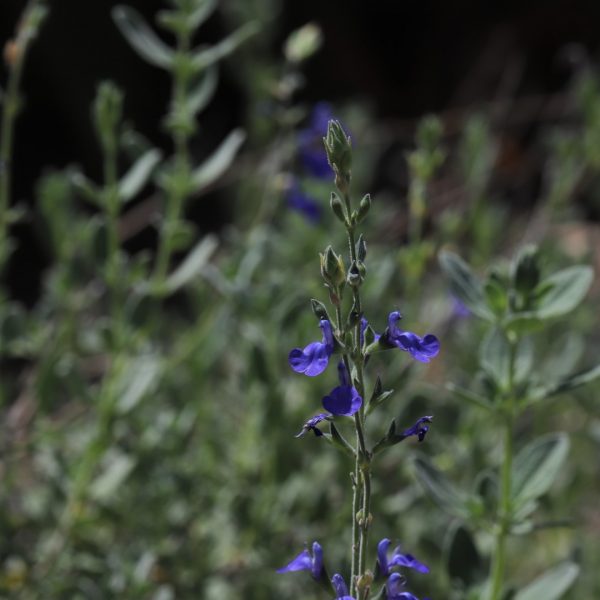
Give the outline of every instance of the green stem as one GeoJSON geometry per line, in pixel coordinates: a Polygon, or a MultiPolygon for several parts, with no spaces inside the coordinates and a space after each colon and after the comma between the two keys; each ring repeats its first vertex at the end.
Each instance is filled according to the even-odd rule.
{"type": "MultiPolygon", "coordinates": [[[[354,475],[355,479],[353,498],[353,538],[352,555],[351,594],[365,598],[368,592],[359,590],[357,584],[360,577],[365,574],[368,545],[368,537],[370,525],[370,500],[371,494],[370,463],[371,457],[366,446],[364,430],[366,416],[364,403],[359,412],[354,415],[357,441],[357,449],[354,475]],[[361,516],[357,523],[357,514],[361,516]]],[[[361,324],[359,319],[355,325],[354,336],[353,359],[356,372],[358,393],[364,398],[365,392],[363,369],[363,352],[360,342],[360,334],[361,324]]],[[[356,244],[353,225],[346,226],[351,264],[357,261],[356,244]]],[[[353,287],[353,296],[354,308],[359,314],[362,310],[362,306],[359,288],[353,287]]],[[[345,193],[344,198],[347,214],[352,215],[350,195],[345,193]]],[[[349,375],[351,372],[347,363],[346,365],[349,375]]]]}
{"type": "MultiPolygon", "coordinates": [[[[0,139],[0,272],[2,271],[4,263],[8,256],[8,232],[11,186],[12,158],[14,130],[15,122],[19,112],[19,92],[26,55],[35,32],[31,28],[35,26],[30,23],[33,12],[41,6],[39,2],[33,1],[28,4],[22,17],[16,39],[8,42],[13,44],[14,54],[14,61],[8,65],[9,71],[6,90],[3,100],[0,139]]],[[[39,27],[41,21],[35,24],[39,27]]]]}
{"type": "Polygon", "coordinates": [[[503,411],[504,436],[503,445],[503,461],[501,469],[501,483],[499,503],[499,521],[496,533],[493,557],[490,578],[491,582],[489,600],[500,600],[504,585],[506,557],[506,543],[512,520],[512,507],[511,494],[513,451],[513,433],[515,409],[515,386],[514,377],[517,340],[509,338],[510,348],[508,395],[503,411]]]}
{"type": "Polygon", "coordinates": [[[113,135],[113,143],[104,146],[104,189],[107,224],[107,258],[106,271],[107,285],[110,296],[110,305],[112,328],[112,342],[115,349],[119,349],[122,330],[122,302],[120,286],[119,233],[119,200],[118,189],[116,140],[113,135]]]}
{"type": "MultiPolygon", "coordinates": [[[[176,67],[173,72],[173,83],[171,99],[171,134],[174,147],[174,170],[166,202],[166,208],[159,246],[155,270],[155,279],[159,290],[163,289],[173,249],[174,234],[181,215],[187,194],[191,168],[189,153],[189,146],[190,132],[186,126],[182,126],[178,123],[179,117],[184,111],[187,98],[189,79],[189,72],[183,67],[176,67]]],[[[190,33],[185,31],[178,34],[177,43],[177,53],[181,60],[185,64],[189,55],[190,45],[190,33]]]]}

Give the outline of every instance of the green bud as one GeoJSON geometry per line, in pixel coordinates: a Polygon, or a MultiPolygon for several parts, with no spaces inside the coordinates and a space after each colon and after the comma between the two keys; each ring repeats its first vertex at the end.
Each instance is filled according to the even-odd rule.
{"type": "Polygon", "coordinates": [[[332,191],[330,201],[330,206],[332,210],[335,215],[342,223],[346,223],[346,217],[344,207],[342,201],[336,193],[332,191]]]}
{"type": "Polygon", "coordinates": [[[364,277],[361,275],[361,271],[356,261],[353,262],[348,272],[346,279],[347,283],[352,287],[356,288],[360,286],[364,277]]]}
{"type": "Polygon", "coordinates": [[[310,22],[290,34],[287,39],[284,46],[284,53],[286,58],[289,62],[298,64],[305,60],[315,53],[320,47],[322,43],[322,33],[320,28],[317,24],[310,22]]]}
{"type": "Polygon", "coordinates": [[[356,245],[356,250],[359,261],[363,261],[366,259],[367,251],[367,245],[364,239],[362,234],[361,234],[356,245]]]}
{"type": "Polygon", "coordinates": [[[114,152],[117,145],[117,128],[121,120],[122,114],[123,94],[119,88],[113,83],[109,81],[104,81],[98,86],[95,100],[93,106],[93,114],[96,131],[99,138],[104,149],[114,152]]]}
{"type": "Polygon", "coordinates": [[[358,260],[357,263],[358,270],[363,280],[366,276],[366,271],[367,273],[366,267],[362,261],[358,260]]]}
{"type": "Polygon", "coordinates": [[[346,276],[344,263],[342,257],[334,252],[331,246],[327,246],[325,253],[320,255],[321,261],[321,273],[325,281],[337,287],[345,281],[346,276]]]}
{"type": "Polygon", "coordinates": [[[328,161],[336,175],[336,186],[344,193],[348,191],[351,175],[352,151],[350,137],[346,135],[339,121],[330,120],[328,124],[327,136],[324,139],[324,143],[328,161]]]}
{"type": "Polygon", "coordinates": [[[330,320],[326,307],[323,303],[315,299],[311,299],[311,306],[312,310],[316,317],[320,320],[330,320]]]}
{"type": "Polygon", "coordinates": [[[353,214],[353,221],[357,224],[362,222],[367,215],[370,209],[371,205],[371,199],[370,194],[366,194],[360,202],[359,207],[353,214]]]}

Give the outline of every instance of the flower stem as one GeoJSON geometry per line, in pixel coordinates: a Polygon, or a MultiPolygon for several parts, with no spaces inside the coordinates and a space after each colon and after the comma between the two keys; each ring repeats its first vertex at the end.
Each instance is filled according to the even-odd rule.
{"type": "MultiPolygon", "coordinates": [[[[353,532],[351,586],[351,595],[366,597],[358,587],[358,580],[365,573],[370,521],[370,499],[371,493],[370,464],[371,456],[366,447],[364,429],[366,417],[364,402],[360,410],[354,414],[357,444],[356,460],[354,474],[353,505],[353,532]]],[[[354,341],[352,354],[356,375],[356,384],[358,393],[364,399],[365,391],[363,370],[364,358],[360,340],[361,334],[361,324],[358,318],[354,330],[354,341]]],[[[350,259],[351,263],[357,262],[356,244],[353,224],[348,223],[346,227],[347,233],[350,259]]],[[[362,310],[359,286],[354,286],[353,291],[353,309],[360,314],[362,310]]],[[[347,214],[352,215],[350,195],[345,193],[344,198],[347,214]]]]}

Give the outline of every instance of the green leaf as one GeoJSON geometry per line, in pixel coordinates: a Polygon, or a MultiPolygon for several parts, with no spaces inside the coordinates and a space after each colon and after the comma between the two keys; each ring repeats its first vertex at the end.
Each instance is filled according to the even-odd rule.
{"type": "Polygon", "coordinates": [[[451,291],[458,299],[462,301],[469,310],[479,317],[490,321],[494,321],[494,316],[487,306],[481,282],[473,273],[470,268],[460,257],[453,253],[446,251],[442,251],[439,256],[440,266],[450,281],[451,291]]]}
{"type": "Polygon", "coordinates": [[[546,572],[526,587],[517,593],[513,600],[558,600],[572,585],[578,576],[580,570],[579,566],[571,562],[565,562],[546,572]]]}
{"type": "Polygon", "coordinates": [[[245,133],[240,129],[236,129],[230,133],[215,152],[203,163],[194,170],[192,174],[192,184],[195,190],[201,190],[209,186],[221,176],[230,166],[239,148],[246,138],[245,133]]]}
{"type": "Polygon", "coordinates": [[[498,328],[491,329],[482,342],[480,351],[481,357],[481,366],[494,380],[501,389],[507,389],[510,383],[511,348],[507,338],[503,331],[498,328]]]}
{"type": "Polygon", "coordinates": [[[213,97],[217,87],[218,79],[218,70],[216,65],[207,69],[197,85],[191,90],[186,99],[187,107],[190,114],[195,115],[204,109],[213,97]]]}
{"type": "Polygon", "coordinates": [[[77,170],[69,170],[68,176],[71,183],[82,198],[97,208],[102,208],[102,196],[101,192],[95,184],[84,175],[84,174],[77,170]]]}
{"type": "Polygon", "coordinates": [[[134,458],[121,452],[109,451],[103,462],[106,463],[105,469],[91,485],[89,493],[96,501],[105,502],[111,499],[129,475],[135,466],[136,462],[134,458]]]}
{"type": "Polygon", "coordinates": [[[539,318],[546,319],[557,317],[572,311],[583,299],[587,293],[593,281],[593,269],[588,266],[575,266],[557,272],[540,283],[537,288],[546,290],[537,302],[534,312],[539,318]]]}
{"type": "Polygon", "coordinates": [[[445,553],[448,573],[453,580],[457,579],[463,582],[467,588],[484,579],[486,574],[486,569],[482,558],[478,551],[473,538],[469,531],[462,525],[458,524],[454,524],[447,537],[445,543],[445,553]]]}
{"type": "Polygon", "coordinates": [[[530,396],[532,401],[538,401],[573,390],[590,382],[600,377],[600,365],[591,368],[563,378],[558,381],[546,386],[541,386],[533,390],[530,396]]]}
{"type": "Polygon", "coordinates": [[[119,5],[112,10],[112,15],[113,19],[123,35],[137,53],[142,58],[152,65],[166,69],[170,68],[173,62],[174,54],[173,50],[160,40],[137,11],[127,6],[119,5]]]}
{"type": "Polygon", "coordinates": [[[260,29],[259,23],[255,21],[246,24],[212,47],[196,50],[192,59],[192,65],[198,71],[202,71],[233,52],[245,41],[256,34],[260,29]]]}
{"type": "Polygon", "coordinates": [[[565,434],[557,433],[540,437],[523,448],[515,459],[512,472],[512,488],[513,510],[517,511],[526,504],[538,498],[548,491],[560,471],[567,456],[569,448],[569,440],[565,434]]]}
{"type": "Polygon", "coordinates": [[[428,494],[436,504],[449,513],[463,519],[470,519],[470,512],[467,505],[468,501],[467,497],[453,486],[449,480],[423,457],[416,457],[413,461],[415,476],[428,494]]]}
{"type": "Polygon", "coordinates": [[[137,195],[147,182],[155,167],[160,161],[162,157],[162,153],[156,149],[152,149],[143,154],[132,166],[129,170],[121,179],[118,186],[119,197],[122,202],[127,202],[137,195]]]}
{"type": "Polygon", "coordinates": [[[135,360],[132,365],[127,368],[126,374],[120,384],[121,388],[117,402],[117,410],[121,413],[127,413],[136,407],[140,402],[154,387],[157,382],[160,372],[160,361],[154,356],[150,355],[148,356],[143,356],[135,360]]]}
{"type": "Polygon", "coordinates": [[[184,260],[168,279],[166,285],[168,291],[172,292],[182,287],[191,281],[206,265],[208,261],[216,249],[218,245],[217,237],[213,235],[207,235],[193,248],[184,260]]]}
{"type": "Polygon", "coordinates": [[[454,394],[460,399],[475,405],[488,411],[494,411],[493,405],[483,396],[452,383],[445,385],[449,391],[454,394]]]}

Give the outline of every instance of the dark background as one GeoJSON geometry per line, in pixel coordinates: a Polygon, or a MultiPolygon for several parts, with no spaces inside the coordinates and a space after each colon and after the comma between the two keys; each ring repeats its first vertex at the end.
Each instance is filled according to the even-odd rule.
{"type": "MultiPolygon", "coordinates": [[[[528,118],[520,111],[545,98],[565,88],[577,67],[595,62],[600,44],[600,2],[567,0],[527,2],[482,2],[325,0],[281,3],[277,14],[273,14],[269,43],[275,61],[280,55],[282,43],[290,31],[311,20],[318,22],[324,30],[325,45],[305,68],[308,84],[302,93],[302,100],[344,102],[357,99],[368,103],[377,119],[415,119],[428,112],[451,114],[454,109],[469,109],[494,101],[510,99],[503,108],[507,120],[515,119],[522,139],[527,139],[528,118]]],[[[130,48],[112,22],[109,10],[119,2],[96,0],[53,0],[49,17],[31,51],[23,80],[24,109],[18,120],[14,156],[13,199],[33,206],[35,182],[45,169],[77,163],[93,179],[100,177],[100,159],[90,120],[90,108],[97,82],[110,77],[126,91],[125,114],[155,145],[169,149],[169,142],[159,125],[170,95],[167,74],[144,63],[130,48]]],[[[13,228],[19,247],[11,259],[7,275],[16,297],[30,304],[37,295],[37,282],[47,260],[27,223],[13,228]]],[[[244,95],[230,65],[226,65],[217,96],[204,119],[203,139],[212,147],[234,126],[244,122],[244,95]]],[[[8,39],[26,2],[5,0],[0,3],[0,40],[8,39]]],[[[201,29],[199,42],[215,42],[226,34],[230,25],[218,11],[201,29]]],[[[166,4],[159,0],[129,0],[151,23],[153,15],[166,4]]],[[[230,218],[226,211],[214,211],[200,217],[216,229],[230,218]]],[[[137,242],[152,245],[150,237],[137,242]]]]}

